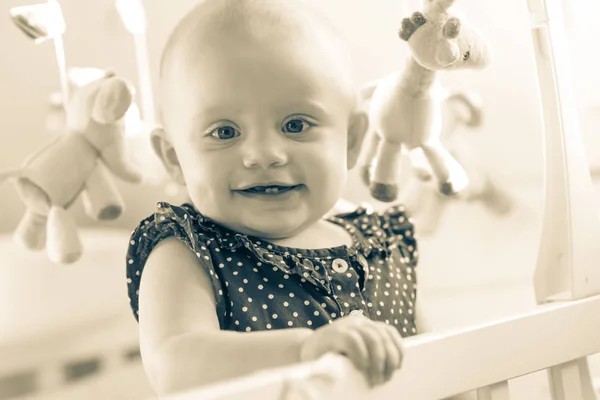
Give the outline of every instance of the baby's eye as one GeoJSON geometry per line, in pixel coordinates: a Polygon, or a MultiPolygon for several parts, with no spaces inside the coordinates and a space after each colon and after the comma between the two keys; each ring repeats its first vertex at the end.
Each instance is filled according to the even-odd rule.
{"type": "Polygon", "coordinates": [[[213,136],[217,138],[222,140],[226,140],[231,139],[239,135],[235,128],[234,128],[230,126],[222,126],[217,128],[210,134],[213,136]]]}
{"type": "Polygon", "coordinates": [[[463,60],[465,60],[465,61],[469,59],[470,55],[470,51],[468,49],[463,55],[463,60]]]}
{"type": "Polygon", "coordinates": [[[284,131],[288,133],[300,133],[307,128],[313,126],[312,124],[307,121],[302,119],[297,118],[295,119],[290,120],[284,124],[284,131]]]}

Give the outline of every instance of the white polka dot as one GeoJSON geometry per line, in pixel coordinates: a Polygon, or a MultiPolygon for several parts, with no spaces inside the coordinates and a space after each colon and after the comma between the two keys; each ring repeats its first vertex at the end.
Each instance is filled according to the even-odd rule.
{"type": "Polygon", "coordinates": [[[222,290],[220,290],[218,291],[219,295],[223,295],[223,294],[222,290]]]}
{"type": "Polygon", "coordinates": [[[289,279],[289,275],[285,274],[284,274],[283,278],[285,279],[289,279]]]}
{"type": "Polygon", "coordinates": [[[242,306],[242,311],[245,312],[249,311],[248,310],[248,307],[244,306],[243,308],[242,306]]]}
{"type": "Polygon", "coordinates": [[[377,312],[376,312],[378,316],[381,316],[381,311],[377,310],[377,312]]]}
{"type": "Polygon", "coordinates": [[[127,281],[130,285],[132,283],[132,279],[130,278],[128,278],[127,281]]]}
{"type": "Polygon", "coordinates": [[[293,316],[296,317],[300,316],[299,315],[297,312],[293,312],[293,316]]]}
{"type": "Polygon", "coordinates": [[[331,313],[331,317],[334,318],[336,318],[337,314],[335,313],[331,313]]]}
{"type": "Polygon", "coordinates": [[[251,327],[246,327],[246,332],[250,332],[251,331],[251,327]]]}
{"type": "Polygon", "coordinates": [[[265,287],[261,284],[262,285],[258,285],[258,289],[261,290],[265,287]]]}
{"type": "Polygon", "coordinates": [[[265,303],[264,305],[263,303],[262,308],[266,310],[268,307],[265,303]]]}
{"type": "Polygon", "coordinates": [[[133,264],[134,262],[134,260],[133,259],[129,259],[128,262],[129,264],[133,264]]]}
{"type": "Polygon", "coordinates": [[[237,271],[233,271],[233,275],[236,276],[240,273],[237,271]]]}
{"type": "Polygon", "coordinates": [[[256,322],[257,321],[257,317],[255,316],[253,316],[252,319],[252,321],[256,322]]]}
{"type": "Polygon", "coordinates": [[[274,295],[273,294],[269,294],[268,297],[269,299],[273,299],[274,297],[274,295]]]}
{"type": "Polygon", "coordinates": [[[356,296],[354,292],[352,292],[351,291],[350,296],[354,298],[356,296]]]}
{"type": "Polygon", "coordinates": [[[320,315],[319,311],[314,311],[314,315],[316,316],[320,315]]]}
{"type": "Polygon", "coordinates": [[[236,325],[240,325],[240,323],[237,319],[235,322],[236,325]]]}
{"type": "Polygon", "coordinates": [[[278,287],[280,288],[284,288],[284,285],[283,284],[279,284],[278,287]]]}
{"type": "Polygon", "coordinates": [[[242,262],[238,262],[237,265],[239,266],[243,266],[243,263],[242,262]]]}
{"type": "Polygon", "coordinates": [[[305,300],[304,303],[306,306],[310,305],[310,302],[307,300],[305,300]]]}
{"type": "Polygon", "coordinates": [[[288,307],[289,305],[290,304],[286,301],[283,302],[284,307],[288,307]]]}
{"type": "Polygon", "coordinates": [[[248,284],[248,279],[243,279],[243,283],[246,284],[248,284]]]}
{"type": "Polygon", "coordinates": [[[272,328],[271,324],[267,324],[266,327],[267,329],[271,329],[272,328]]]}
{"type": "Polygon", "coordinates": [[[291,298],[295,297],[294,293],[289,293],[289,297],[291,298]]]}
{"type": "Polygon", "coordinates": [[[278,315],[277,314],[273,314],[272,317],[273,319],[277,319],[278,317],[278,315]]]}
{"type": "Polygon", "coordinates": [[[140,271],[138,270],[135,272],[136,276],[140,276],[140,271]]]}
{"type": "Polygon", "coordinates": [[[247,301],[251,303],[253,300],[253,299],[249,297],[247,300],[247,301]]]}
{"type": "Polygon", "coordinates": [[[233,258],[229,257],[225,259],[229,262],[233,261],[232,260],[232,259],[233,258]]]}
{"type": "Polygon", "coordinates": [[[238,290],[239,292],[243,292],[244,291],[243,288],[240,287],[238,290]]]}
{"type": "Polygon", "coordinates": [[[292,321],[288,321],[288,326],[293,326],[293,322],[292,321]]]}
{"type": "Polygon", "coordinates": [[[311,326],[312,325],[312,321],[308,320],[307,323],[307,325],[311,326]]]}

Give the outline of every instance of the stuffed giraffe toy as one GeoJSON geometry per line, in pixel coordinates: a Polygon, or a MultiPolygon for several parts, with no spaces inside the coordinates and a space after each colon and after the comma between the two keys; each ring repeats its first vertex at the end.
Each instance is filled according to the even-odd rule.
{"type": "Polygon", "coordinates": [[[414,12],[410,18],[404,18],[398,36],[409,45],[410,55],[406,68],[363,89],[363,97],[371,98],[369,114],[372,131],[366,145],[361,174],[373,197],[379,201],[388,202],[396,200],[398,196],[398,185],[399,161],[402,153],[408,152],[413,166],[418,171],[417,176],[424,180],[434,177],[441,193],[448,196],[457,194],[468,186],[469,179],[464,169],[442,145],[440,139],[442,128],[442,105],[444,101],[444,91],[438,81],[438,72],[446,70],[475,69],[486,67],[489,59],[489,47],[482,35],[448,11],[455,0],[424,0],[422,12],[414,12]]]}

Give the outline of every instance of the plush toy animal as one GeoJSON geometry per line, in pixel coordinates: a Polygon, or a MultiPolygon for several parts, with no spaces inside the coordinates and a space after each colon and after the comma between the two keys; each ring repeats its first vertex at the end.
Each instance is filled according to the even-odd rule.
{"type": "Polygon", "coordinates": [[[488,64],[489,47],[481,35],[448,10],[455,0],[424,0],[423,12],[414,12],[411,17],[403,19],[399,37],[408,43],[411,56],[405,69],[366,87],[363,93],[365,98],[371,97],[369,114],[373,133],[368,140],[361,173],[373,197],[381,201],[388,202],[396,200],[398,193],[397,176],[401,154],[407,151],[411,153],[411,158],[425,180],[429,174],[425,172],[429,169],[437,181],[439,191],[447,196],[457,194],[468,185],[468,176],[461,166],[441,144],[443,91],[437,79],[438,71],[482,68],[488,64]]]}
{"type": "Polygon", "coordinates": [[[86,214],[97,220],[112,220],[118,218],[124,210],[123,201],[113,182],[109,172],[126,181],[137,183],[141,181],[141,174],[128,162],[123,127],[123,118],[132,101],[132,88],[127,82],[108,71],[102,77],[75,89],[67,107],[67,131],[25,161],[20,169],[0,171],[0,181],[11,177],[15,182],[18,192],[26,207],[26,212],[15,232],[15,239],[29,249],[41,250],[45,248],[50,259],[57,263],[71,263],[77,261],[82,253],[82,246],[75,223],[66,210],[81,196],[86,214]]]}

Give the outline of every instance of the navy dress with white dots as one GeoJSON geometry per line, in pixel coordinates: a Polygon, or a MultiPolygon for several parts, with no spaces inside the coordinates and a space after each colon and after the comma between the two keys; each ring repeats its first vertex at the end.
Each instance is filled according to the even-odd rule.
{"type": "Polygon", "coordinates": [[[212,221],[201,214],[190,204],[175,206],[161,201],[154,214],[142,221],[132,234],[127,254],[127,285],[131,307],[137,321],[139,286],[145,263],[153,248],[163,239],[174,236],[195,253],[208,274],[213,290],[221,329],[243,332],[300,327],[315,329],[346,315],[360,313],[372,319],[395,326],[404,337],[416,334],[415,316],[417,251],[413,225],[402,206],[394,206],[378,214],[363,206],[350,213],[332,216],[328,220],[346,229],[352,237],[353,245],[321,249],[300,249],[274,245],[257,238],[232,231],[212,221]]]}

